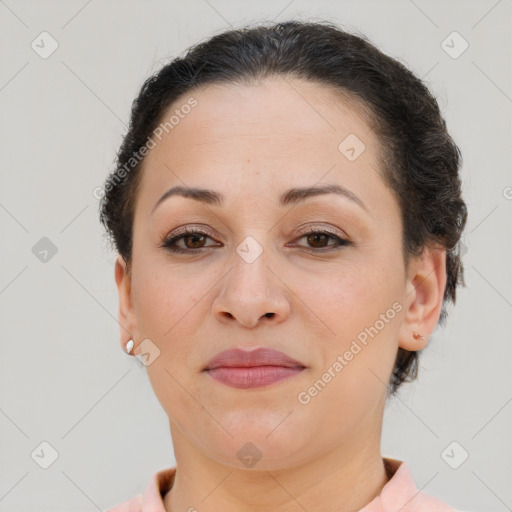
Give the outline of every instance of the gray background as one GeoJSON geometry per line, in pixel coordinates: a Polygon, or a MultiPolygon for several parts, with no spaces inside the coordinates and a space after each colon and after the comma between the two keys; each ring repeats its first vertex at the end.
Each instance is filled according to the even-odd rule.
{"type": "MultiPolygon", "coordinates": [[[[390,402],[385,415],[382,454],[407,461],[418,487],[461,509],[484,512],[512,510],[512,425],[511,246],[512,223],[511,126],[512,93],[511,24],[512,1],[316,1],[284,0],[262,1],[192,0],[184,2],[84,1],[55,2],[0,0],[0,71],[1,139],[0,223],[2,236],[0,278],[1,337],[0,370],[0,511],[72,511],[103,510],[143,491],[153,472],[175,464],[166,416],[152,392],[144,366],[121,351],[117,318],[118,304],[113,269],[115,254],[107,247],[98,218],[98,201],[94,194],[110,170],[127,121],[131,103],[145,78],[170,58],[183,52],[189,45],[234,25],[273,19],[327,19],[363,33],[426,80],[437,97],[451,133],[463,153],[464,192],[470,213],[464,240],[467,288],[460,290],[456,308],[452,309],[446,328],[438,328],[422,356],[419,382],[403,387],[399,397],[390,402]],[[455,30],[470,44],[466,51],[455,59],[442,48],[442,41],[455,30]],[[31,47],[32,41],[42,46],[40,33],[47,30],[60,46],[44,59],[31,47]],[[44,456],[30,456],[46,440],[59,456],[46,470],[39,466],[51,452],[43,447],[44,456]],[[448,465],[445,449],[453,440],[458,443],[450,454],[453,465],[467,450],[469,458],[455,470],[448,465]],[[41,253],[47,243],[46,236],[57,248],[55,255],[41,253]]],[[[461,49],[462,40],[448,40],[453,52],[461,49]]]]}

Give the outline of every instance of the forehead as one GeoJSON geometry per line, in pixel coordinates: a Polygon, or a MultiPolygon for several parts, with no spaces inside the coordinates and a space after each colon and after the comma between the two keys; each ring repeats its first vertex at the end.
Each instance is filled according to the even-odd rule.
{"type": "Polygon", "coordinates": [[[215,84],[193,90],[175,101],[162,118],[163,123],[174,114],[173,121],[145,158],[137,208],[148,212],[163,192],[173,185],[202,186],[220,190],[249,191],[253,194],[274,189],[277,195],[292,183],[297,186],[311,186],[319,182],[324,175],[328,181],[340,181],[363,197],[373,195],[368,188],[369,181],[378,179],[380,141],[368,122],[371,115],[362,103],[323,84],[287,77],[274,77],[252,85],[230,84],[215,84]],[[193,108],[183,108],[191,98],[196,102],[193,108]],[[346,151],[355,148],[357,158],[346,151]]]}

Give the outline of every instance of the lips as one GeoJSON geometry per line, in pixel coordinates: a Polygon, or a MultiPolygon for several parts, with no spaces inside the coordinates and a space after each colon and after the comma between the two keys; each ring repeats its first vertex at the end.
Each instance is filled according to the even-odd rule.
{"type": "Polygon", "coordinates": [[[218,354],[211,360],[208,363],[202,371],[206,371],[221,367],[230,368],[248,368],[262,366],[274,366],[290,368],[305,368],[305,365],[298,361],[277,350],[265,347],[249,351],[236,348],[226,350],[218,354]]]}
{"type": "Polygon", "coordinates": [[[249,351],[236,348],[224,351],[216,355],[206,366],[203,370],[209,377],[222,384],[235,388],[243,389],[264,388],[290,379],[295,376],[299,375],[307,368],[300,362],[291,358],[282,352],[265,347],[249,351]]]}

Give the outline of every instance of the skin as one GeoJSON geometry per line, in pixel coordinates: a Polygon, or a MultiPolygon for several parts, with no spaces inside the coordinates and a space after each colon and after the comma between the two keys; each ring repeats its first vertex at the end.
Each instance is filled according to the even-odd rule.
{"type": "MultiPolygon", "coordinates": [[[[164,498],[166,511],[258,511],[353,512],[370,502],[388,481],[380,451],[381,428],[387,388],[398,348],[422,350],[439,319],[446,280],[444,249],[431,248],[405,266],[402,250],[400,206],[380,175],[380,143],[359,104],[323,85],[279,76],[253,85],[213,85],[192,91],[199,104],[146,155],[135,211],[131,268],[119,255],[114,268],[120,303],[119,318],[123,348],[131,335],[135,342],[134,354],[141,354],[141,341],[149,337],[161,353],[146,369],[153,389],[167,414],[178,468],[173,488],[164,498]],[[283,352],[308,367],[297,376],[270,386],[247,390],[228,387],[201,370],[215,354],[232,347],[270,346],[283,352]],[[315,383],[366,327],[372,326],[397,300],[403,307],[308,404],[301,404],[296,397],[315,383]],[[291,187],[336,183],[352,191],[367,208],[336,194],[319,195],[282,208],[277,204],[281,193],[291,187]],[[174,185],[215,189],[226,196],[222,207],[176,196],[167,199],[149,214],[161,195],[174,185]],[[176,243],[183,248],[204,247],[201,254],[174,254],[159,246],[165,237],[185,225],[212,232],[202,241],[182,239],[176,243]],[[329,228],[353,244],[328,252],[315,252],[324,247],[336,247],[336,239],[312,240],[297,230],[300,225],[315,230],[329,228]],[[349,161],[337,147],[350,134],[355,134],[367,147],[355,161],[349,161]],[[248,264],[235,250],[248,235],[256,239],[264,252],[254,261],[248,264]],[[236,454],[249,441],[263,454],[253,467],[245,467],[236,454]],[[423,334],[425,340],[414,340],[413,329],[423,334]]],[[[188,96],[172,105],[170,112],[186,102],[188,96]]]]}

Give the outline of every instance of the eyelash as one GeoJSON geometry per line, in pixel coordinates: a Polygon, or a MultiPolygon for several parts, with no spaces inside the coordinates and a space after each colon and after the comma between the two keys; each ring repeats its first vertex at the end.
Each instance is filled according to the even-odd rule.
{"type": "MultiPolygon", "coordinates": [[[[191,249],[185,249],[174,246],[176,242],[188,235],[199,235],[211,238],[210,234],[198,230],[193,228],[184,228],[181,232],[165,239],[160,246],[173,253],[188,254],[195,254],[214,246],[209,246],[201,248],[191,249]]],[[[343,238],[327,230],[313,230],[305,232],[301,235],[300,239],[313,234],[318,234],[327,235],[332,239],[337,240],[337,244],[318,249],[312,248],[306,249],[307,252],[320,253],[335,251],[353,244],[350,240],[343,238]]]]}

